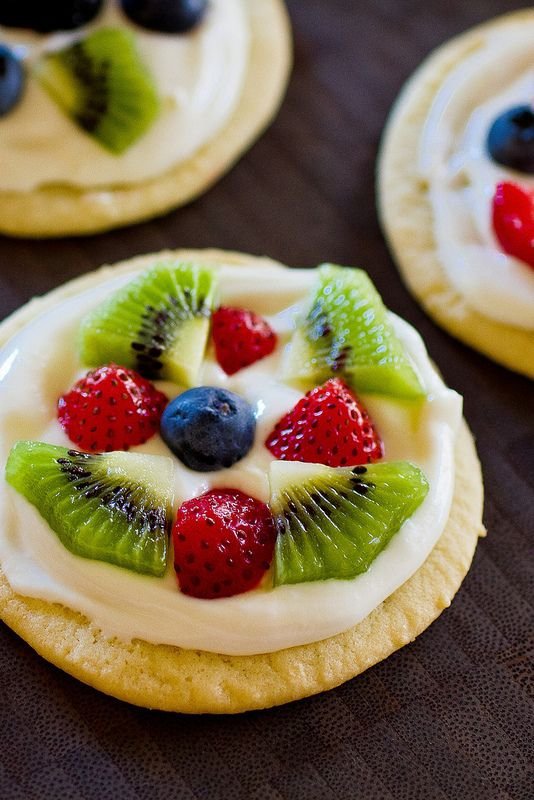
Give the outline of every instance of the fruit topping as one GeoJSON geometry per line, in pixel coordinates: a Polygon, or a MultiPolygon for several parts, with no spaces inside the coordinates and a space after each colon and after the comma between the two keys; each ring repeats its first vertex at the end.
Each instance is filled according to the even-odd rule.
{"type": "Polygon", "coordinates": [[[215,348],[217,361],[227,374],[231,375],[272,353],[276,346],[276,335],[265,319],[253,312],[238,308],[222,307],[213,313],[212,324],[212,336],[215,348]]]}
{"type": "Polygon", "coordinates": [[[51,52],[42,57],[35,67],[37,78],[50,95],[68,116],[103,147],[117,155],[123,153],[148,131],[159,113],[159,101],[155,85],[146,67],[138,54],[134,36],[125,30],[110,28],[101,28],[61,50],[51,52]]]}
{"type": "Polygon", "coordinates": [[[47,0],[1,0],[0,7],[0,25],[11,27],[26,28],[45,33],[54,31],[75,29],[90,22],[100,10],[103,4],[103,0],[47,0]]]}
{"type": "Polygon", "coordinates": [[[490,128],[487,138],[487,148],[492,160],[506,167],[525,173],[534,174],[534,109],[526,104],[509,109],[496,118],[490,128]]]}
{"type": "Polygon", "coordinates": [[[166,379],[188,386],[196,382],[203,357],[209,333],[209,321],[216,284],[215,274],[209,269],[186,263],[170,262],[160,264],[144,273],[119,290],[82,321],[81,332],[81,355],[83,362],[89,366],[95,366],[112,361],[136,370],[145,377],[166,379]]]}
{"type": "Polygon", "coordinates": [[[160,576],[165,572],[169,533],[172,521],[173,467],[171,458],[119,452],[93,455],[43,443],[22,441],[13,446],[6,467],[6,480],[35,506],[68,550],[77,555],[110,563],[141,573],[160,576]]]}
{"type": "Polygon", "coordinates": [[[4,116],[14,108],[21,98],[24,90],[25,82],[25,72],[22,64],[13,51],[5,45],[0,44],[0,117],[4,116]]]}
{"type": "Polygon", "coordinates": [[[203,386],[188,390],[171,401],[163,413],[161,421],[161,435],[171,451],[190,469],[201,472],[213,471],[228,468],[245,456],[251,448],[254,440],[256,420],[252,407],[239,395],[221,388],[203,386]]]}
{"type": "Polygon", "coordinates": [[[295,405],[293,409],[279,421],[264,443],[276,459],[324,464],[332,467],[351,466],[378,460],[383,456],[382,442],[367,412],[358,399],[339,378],[334,378],[311,391],[295,405]]]}
{"type": "Polygon", "coordinates": [[[275,550],[275,585],[331,579],[350,579],[365,571],[404,523],[421,504],[428,492],[428,482],[419,468],[407,462],[385,463],[336,469],[324,466],[276,461],[271,464],[271,509],[275,518],[278,534],[275,550]]]}
{"type": "Polygon", "coordinates": [[[320,383],[333,375],[339,375],[358,391],[378,393],[412,399],[424,398],[424,391],[416,373],[395,333],[379,294],[365,272],[361,270],[330,265],[324,265],[319,268],[319,279],[309,303],[307,316],[301,320],[293,336],[285,366],[285,377],[296,384],[320,383]]]}
{"type": "Polygon", "coordinates": [[[76,383],[69,392],[58,400],[58,419],[71,441],[82,449],[94,452],[99,451],[126,450],[133,446],[143,444],[157,432],[161,415],[168,401],[166,396],[160,392],[148,381],[135,372],[110,364],[90,372],[76,383]]]}
{"type": "Polygon", "coordinates": [[[510,255],[519,259],[534,269],[534,192],[528,191],[513,183],[503,182],[497,185],[493,200],[492,216],[494,232],[503,250],[510,255]]]}
{"type": "Polygon", "coordinates": [[[198,25],[204,16],[208,6],[208,0],[121,0],[123,9],[127,16],[138,25],[148,29],[165,33],[185,33],[198,25]]]}
{"type": "Polygon", "coordinates": [[[173,529],[174,561],[180,588],[183,593],[199,598],[209,599],[232,596],[252,589],[259,583],[270,566],[275,538],[275,529],[270,511],[267,505],[237,490],[229,489],[215,489],[184,503],[179,509],[173,529]]]}

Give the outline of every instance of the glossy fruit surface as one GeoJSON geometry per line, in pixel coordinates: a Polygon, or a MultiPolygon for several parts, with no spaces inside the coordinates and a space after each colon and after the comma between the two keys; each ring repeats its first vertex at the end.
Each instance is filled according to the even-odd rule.
{"type": "Polygon", "coordinates": [[[294,333],[285,360],[284,374],[287,380],[298,385],[317,384],[333,376],[341,377],[358,392],[375,393],[420,401],[426,394],[401,340],[397,335],[390,316],[367,273],[359,269],[324,264],[318,269],[317,282],[308,299],[308,313],[300,320],[294,333]]]}
{"type": "Polygon", "coordinates": [[[339,379],[331,379],[322,386],[316,387],[297,403],[291,411],[280,420],[266,440],[266,446],[277,459],[282,460],[323,464],[333,467],[363,464],[380,459],[383,454],[382,442],[366,410],[348,386],[339,379]]]}
{"type": "Polygon", "coordinates": [[[26,28],[44,33],[78,28],[94,19],[103,6],[103,0],[1,0],[0,7],[0,25],[11,27],[26,28]]]}
{"type": "Polygon", "coordinates": [[[88,366],[98,366],[111,360],[134,369],[145,377],[166,379],[185,386],[195,385],[197,380],[209,334],[209,322],[217,280],[214,271],[199,265],[177,261],[163,261],[140,275],[113,294],[82,320],[80,341],[82,362],[88,366]]]}
{"type": "Polygon", "coordinates": [[[228,468],[241,459],[249,452],[254,440],[256,421],[253,409],[246,400],[234,393],[220,388],[203,386],[188,390],[171,401],[163,413],[161,421],[161,436],[171,451],[190,469],[201,472],[213,471],[228,468]]]}
{"type": "Polygon", "coordinates": [[[489,130],[487,140],[487,148],[492,160],[504,166],[525,173],[534,174],[534,109],[527,105],[521,105],[507,110],[495,119],[489,130]]]}
{"type": "Polygon", "coordinates": [[[216,489],[186,502],[179,509],[173,529],[173,538],[175,567],[181,591],[198,598],[210,599],[235,595],[255,588],[269,568],[273,553],[275,530],[271,513],[267,505],[237,490],[229,489],[216,489]]]}
{"type": "Polygon", "coordinates": [[[89,454],[40,442],[20,441],[11,450],[6,467],[6,480],[34,505],[67,549],[81,557],[102,561],[141,573],[162,576],[166,568],[169,534],[172,522],[173,482],[173,464],[171,458],[137,453],[118,452],[98,454],[89,454]]]}
{"type": "Polygon", "coordinates": [[[522,261],[534,269],[534,192],[526,190],[516,184],[508,182],[504,182],[497,185],[493,200],[492,217],[494,232],[504,252],[522,261]]]}
{"type": "Polygon", "coordinates": [[[240,308],[220,307],[212,316],[212,338],[214,343],[217,361],[227,374],[231,375],[272,353],[276,346],[277,338],[275,333],[265,319],[254,312],[240,308]]]}
{"type": "Polygon", "coordinates": [[[274,461],[271,466],[270,480],[271,490],[270,506],[275,518],[277,530],[274,565],[274,584],[279,585],[331,579],[350,579],[366,571],[378,555],[423,501],[428,492],[428,483],[420,468],[408,462],[384,463],[335,469],[321,465],[274,461]]]}
{"type": "Polygon", "coordinates": [[[160,102],[156,85],[138,50],[136,38],[131,32],[121,28],[100,27],[62,49],[46,52],[36,63],[35,74],[40,83],[62,110],[67,115],[88,135],[104,148],[117,155],[126,151],[149,130],[160,111],[160,102]]]}
{"type": "Polygon", "coordinates": [[[124,450],[144,443],[158,431],[161,414],[167,403],[167,397],[156,389],[152,384],[133,371],[125,369],[113,363],[90,372],[75,384],[71,390],[60,398],[58,404],[58,419],[71,441],[82,449],[93,452],[101,451],[124,450]]]}
{"type": "Polygon", "coordinates": [[[24,90],[25,80],[25,75],[23,65],[12,50],[4,45],[0,44],[0,117],[4,116],[12,110],[17,104],[21,98],[24,90]]]}
{"type": "Polygon", "coordinates": [[[127,16],[134,22],[144,28],[164,33],[184,33],[192,29],[201,22],[208,7],[208,0],[122,0],[122,7],[127,16]]]}

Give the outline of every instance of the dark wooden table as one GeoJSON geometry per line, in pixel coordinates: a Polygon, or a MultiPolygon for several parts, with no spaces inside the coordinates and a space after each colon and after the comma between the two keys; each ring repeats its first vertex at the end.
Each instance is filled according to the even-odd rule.
{"type": "Polygon", "coordinates": [[[451,608],[413,644],[338,690],[275,710],[228,718],[191,718],[136,709],[95,692],[42,661],[5,626],[0,626],[0,797],[4,800],[161,800],[175,798],[304,800],[358,798],[373,800],[530,800],[534,797],[533,744],[534,577],[532,539],[534,514],[534,385],[460,345],[432,324],[403,288],[379,232],[374,203],[374,165],[380,134],[390,105],[405,78],[430,49],[466,27],[517,5],[499,0],[290,0],[296,43],[296,64],[286,103],[272,128],[227,177],[199,201],[158,221],[93,238],[43,242],[0,240],[0,318],[32,296],[107,262],[170,246],[215,246],[271,255],[293,266],[313,265],[326,259],[366,267],[389,305],[419,328],[449,384],[464,394],[466,415],[477,438],[485,474],[487,539],[480,543],[472,569],[451,608]]]}

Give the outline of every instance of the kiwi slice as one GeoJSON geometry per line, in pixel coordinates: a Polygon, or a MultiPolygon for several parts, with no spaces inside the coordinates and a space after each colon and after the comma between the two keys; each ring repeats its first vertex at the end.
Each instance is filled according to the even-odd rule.
{"type": "Polygon", "coordinates": [[[172,519],[173,471],[172,459],[166,457],[120,452],[92,455],[40,442],[20,441],[13,446],[7,462],[5,479],[36,507],[67,549],[79,556],[103,561],[138,572],[158,576],[163,575],[166,567],[169,533],[172,519]]]}
{"type": "Polygon", "coordinates": [[[428,483],[421,469],[408,462],[394,462],[348,468],[332,468],[323,465],[276,461],[271,465],[271,509],[275,517],[278,533],[275,550],[274,584],[278,585],[330,579],[350,579],[367,570],[374,559],[386,546],[393,536],[421,504],[428,492],[428,483]]]}
{"type": "Polygon", "coordinates": [[[358,391],[415,399],[426,396],[421,383],[387,317],[387,311],[379,295],[367,274],[363,270],[326,264],[320,267],[318,284],[313,293],[307,315],[299,324],[293,336],[286,359],[284,371],[286,380],[304,386],[321,383],[333,375],[341,376],[358,391]]]}
{"type": "Polygon", "coordinates": [[[111,361],[133,369],[149,379],[167,379],[186,386],[191,386],[196,382],[209,335],[209,324],[216,286],[216,277],[212,270],[192,264],[177,262],[168,262],[155,266],[119,290],[81,322],[81,358],[86,365],[95,367],[111,361]]]}
{"type": "Polygon", "coordinates": [[[137,53],[134,36],[124,29],[100,28],[86,37],[63,49],[46,54],[37,63],[35,69],[37,79],[66,114],[105,148],[115,154],[121,154],[134,144],[151,126],[159,113],[160,105],[156,88],[150,74],[137,53]]]}

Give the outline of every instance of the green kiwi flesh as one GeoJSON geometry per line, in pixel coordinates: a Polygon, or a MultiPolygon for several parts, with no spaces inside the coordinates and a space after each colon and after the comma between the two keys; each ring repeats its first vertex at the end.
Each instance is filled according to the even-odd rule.
{"type": "Polygon", "coordinates": [[[166,379],[185,386],[193,386],[197,380],[208,338],[210,319],[217,283],[214,271],[197,265],[180,262],[166,262],[155,266],[119,290],[82,320],[80,332],[81,359],[85,365],[95,367],[110,361],[134,369],[149,379],[166,379]]]}
{"type": "Polygon", "coordinates": [[[162,576],[166,569],[169,533],[172,520],[173,482],[173,466],[171,458],[124,452],[115,452],[93,455],[39,442],[19,441],[12,449],[6,465],[6,480],[34,505],[67,549],[75,554],[86,558],[104,561],[139,573],[162,576]]]}
{"type": "Polygon", "coordinates": [[[395,462],[345,468],[332,468],[323,465],[276,461],[271,464],[271,509],[276,521],[278,533],[275,550],[274,569],[274,584],[278,585],[332,579],[350,579],[365,571],[406,521],[422,503],[428,492],[428,483],[422,471],[410,462],[395,462]]]}
{"type": "Polygon", "coordinates": [[[363,270],[326,264],[319,268],[317,285],[311,298],[307,315],[300,321],[291,341],[284,368],[285,378],[290,382],[305,386],[322,383],[334,374],[343,377],[356,391],[381,394],[410,399],[420,399],[426,396],[419,379],[387,317],[387,310],[367,274],[363,270]]]}
{"type": "Polygon", "coordinates": [[[154,83],[146,67],[138,55],[134,36],[124,29],[101,28],[63,49],[46,54],[37,63],[35,69],[37,80],[68,116],[106,149],[117,155],[126,151],[151,127],[159,113],[160,103],[154,83]]]}

